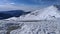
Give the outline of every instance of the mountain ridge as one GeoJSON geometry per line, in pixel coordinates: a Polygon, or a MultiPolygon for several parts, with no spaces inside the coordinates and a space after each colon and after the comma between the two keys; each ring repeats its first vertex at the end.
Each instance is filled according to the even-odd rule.
{"type": "Polygon", "coordinates": [[[14,17],[6,19],[7,20],[19,20],[17,21],[22,20],[54,20],[58,18],[60,18],[60,14],[57,12],[59,11],[57,7],[54,6],[56,5],[52,5],[52,6],[47,7],[39,10],[33,11],[32,12],[25,15],[22,15],[18,17],[14,17]]]}
{"type": "Polygon", "coordinates": [[[22,10],[12,10],[10,11],[0,11],[0,19],[5,19],[13,17],[18,17],[22,15],[25,15],[31,12],[32,11],[26,12],[22,10]]]}
{"type": "Polygon", "coordinates": [[[59,17],[60,17],[59,13],[57,13],[58,10],[55,6],[51,6],[49,7],[38,10],[35,11],[31,13],[26,15],[25,17],[21,16],[20,17],[21,20],[41,20],[48,19],[46,20],[55,19],[59,17]]]}

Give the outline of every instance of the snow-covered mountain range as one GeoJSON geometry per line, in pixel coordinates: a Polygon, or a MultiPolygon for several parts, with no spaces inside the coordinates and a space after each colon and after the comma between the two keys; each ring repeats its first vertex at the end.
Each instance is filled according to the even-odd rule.
{"type": "Polygon", "coordinates": [[[57,9],[59,9],[58,5],[51,5],[53,6],[49,6],[49,7],[38,10],[32,11],[31,13],[24,15],[20,15],[22,16],[15,18],[17,17],[13,17],[5,20],[51,20],[55,19],[60,18],[59,10],[57,9]]]}

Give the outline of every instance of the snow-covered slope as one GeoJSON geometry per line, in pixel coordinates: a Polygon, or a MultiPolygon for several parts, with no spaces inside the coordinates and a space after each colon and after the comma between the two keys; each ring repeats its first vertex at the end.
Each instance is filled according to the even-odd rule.
{"type": "Polygon", "coordinates": [[[13,21],[19,19],[16,17],[12,17],[4,20],[12,20],[13,21]]]}
{"type": "Polygon", "coordinates": [[[27,15],[23,15],[21,17],[12,17],[5,20],[0,20],[0,34],[6,34],[7,33],[8,34],[9,33],[9,34],[60,34],[60,18],[59,18],[60,16],[59,13],[57,12],[59,10],[55,6],[51,6],[43,9],[37,10],[32,12],[33,13],[27,14],[27,15]],[[30,20],[33,21],[33,20],[39,20],[39,22],[21,22],[17,20],[30,20]],[[58,20],[54,20],[54,21],[50,19],[55,19],[58,18],[58,20]],[[6,20],[10,20],[10,21],[6,21],[6,20]],[[44,20],[44,19],[47,19],[47,20],[44,20]],[[41,19],[43,19],[42,21],[41,19]],[[14,21],[15,19],[16,21],[14,21]],[[40,21],[41,20],[41,21],[40,21]]]}
{"type": "Polygon", "coordinates": [[[26,15],[23,15],[17,18],[18,17],[13,17],[5,20],[18,20],[16,21],[23,20],[54,20],[52,19],[56,20],[55,19],[60,17],[59,13],[57,12],[59,11],[57,7],[53,5],[39,10],[33,11],[30,13],[26,15]]]}
{"type": "MultiPolygon", "coordinates": [[[[56,21],[43,21],[39,22],[22,22],[23,23],[25,24],[20,28],[22,29],[17,29],[10,32],[10,34],[60,34],[60,24],[59,26],[60,23],[56,21]]],[[[20,22],[20,23],[21,23],[21,22],[20,22]]]]}
{"type": "Polygon", "coordinates": [[[58,9],[54,6],[49,6],[49,7],[42,9],[34,11],[31,13],[24,16],[22,16],[21,15],[20,20],[41,20],[48,19],[46,20],[54,19],[60,17],[59,13],[57,13],[58,9]]]}

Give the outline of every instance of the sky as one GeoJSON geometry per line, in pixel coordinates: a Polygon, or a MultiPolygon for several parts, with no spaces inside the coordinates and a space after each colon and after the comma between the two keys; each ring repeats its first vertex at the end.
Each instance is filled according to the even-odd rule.
{"type": "Polygon", "coordinates": [[[0,0],[0,10],[22,10],[20,9],[27,10],[34,10],[38,9],[49,6],[56,4],[60,4],[60,0],[0,0]]]}

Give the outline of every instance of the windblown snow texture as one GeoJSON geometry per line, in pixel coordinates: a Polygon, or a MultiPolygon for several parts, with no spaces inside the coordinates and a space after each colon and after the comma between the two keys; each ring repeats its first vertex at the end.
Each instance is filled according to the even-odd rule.
{"type": "MultiPolygon", "coordinates": [[[[39,10],[33,11],[30,13],[26,15],[23,15],[19,17],[20,20],[54,20],[52,19],[56,20],[55,19],[60,17],[60,14],[58,9],[60,8],[56,8],[60,6],[56,5],[58,6],[52,5],[54,6],[48,6],[50,7],[44,8],[39,10]]],[[[18,19],[19,18],[17,18],[17,19],[18,19]]]]}

